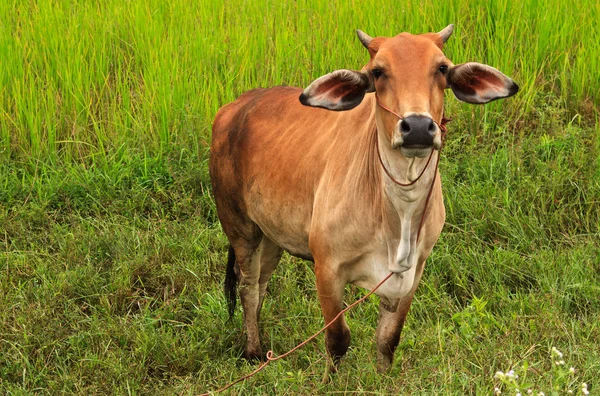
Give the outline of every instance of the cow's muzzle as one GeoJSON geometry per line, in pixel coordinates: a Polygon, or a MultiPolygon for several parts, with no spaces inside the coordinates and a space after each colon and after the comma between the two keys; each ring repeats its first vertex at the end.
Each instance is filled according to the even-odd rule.
{"type": "Polygon", "coordinates": [[[438,130],[438,126],[430,117],[418,115],[413,115],[401,119],[395,129],[392,145],[393,149],[400,149],[406,155],[412,157],[416,156],[421,157],[428,155],[432,148],[438,149],[441,145],[441,139],[438,130]]]}

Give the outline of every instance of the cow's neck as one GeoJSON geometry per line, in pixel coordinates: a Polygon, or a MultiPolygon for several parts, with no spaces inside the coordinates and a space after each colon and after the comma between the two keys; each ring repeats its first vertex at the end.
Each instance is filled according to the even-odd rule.
{"type": "Polygon", "coordinates": [[[392,149],[389,140],[383,131],[378,129],[378,144],[382,162],[391,176],[397,181],[404,184],[413,182],[427,166],[422,176],[413,184],[409,186],[402,186],[395,183],[382,169],[381,176],[382,205],[384,212],[384,221],[385,233],[388,245],[389,259],[388,266],[390,271],[398,273],[414,271],[418,255],[416,249],[416,240],[421,217],[425,208],[425,202],[434,178],[436,157],[439,153],[435,151],[428,165],[428,156],[424,158],[408,158],[402,155],[399,150],[392,149]]]}

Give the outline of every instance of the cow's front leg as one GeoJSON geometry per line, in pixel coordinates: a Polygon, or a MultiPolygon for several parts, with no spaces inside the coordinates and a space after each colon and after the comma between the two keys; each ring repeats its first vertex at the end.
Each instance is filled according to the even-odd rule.
{"type": "MultiPolygon", "coordinates": [[[[315,270],[317,291],[325,323],[326,325],[330,322],[340,313],[343,308],[343,298],[345,283],[345,279],[324,263],[315,260],[315,270]]],[[[328,380],[329,374],[335,372],[340,360],[346,353],[350,343],[350,331],[343,315],[342,315],[325,330],[325,337],[326,349],[331,359],[328,363],[323,378],[324,383],[328,380]]]]}
{"type": "Polygon", "coordinates": [[[379,306],[379,319],[377,329],[377,371],[384,372],[390,369],[394,358],[394,353],[399,342],[401,332],[403,328],[406,316],[411,305],[413,294],[412,294],[401,299],[394,311],[389,311],[390,307],[382,301],[379,306]]]}
{"type": "Polygon", "coordinates": [[[391,367],[394,357],[394,353],[397,347],[404,324],[405,320],[423,272],[425,260],[421,259],[417,265],[415,276],[412,287],[405,297],[400,298],[399,302],[395,310],[391,309],[387,304],[380,302],[379,311],[379,319],[377,329],[377,370],[380,372],[388,371],[391,367]]]}

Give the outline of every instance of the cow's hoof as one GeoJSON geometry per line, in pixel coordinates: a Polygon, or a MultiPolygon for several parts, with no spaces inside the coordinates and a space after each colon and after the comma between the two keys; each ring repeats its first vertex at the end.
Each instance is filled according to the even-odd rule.
{"type": "Polygon", "coordinates": [[[322,381],[323,384],[326,384],[330,382],[332,376],[336,374],[339,363],[340,362],[336,363],[333,362],[329,359],[327,359],[325,370],[323,374],[322,381]]]}
{"type": "Polygon", "coordinates": [[[378,373],[383,374],[389,372],[392,366],[393,358],[393,356],[379,355],[377,361],[377,371],[378,373]]]}
{"type": "Polygon", "coordinates": [[[261,349],[260,348],[258,349],[247,349],[244,351],[243,358],[251,362],[261,362],[265,361],[266,358],[261,349]]]}

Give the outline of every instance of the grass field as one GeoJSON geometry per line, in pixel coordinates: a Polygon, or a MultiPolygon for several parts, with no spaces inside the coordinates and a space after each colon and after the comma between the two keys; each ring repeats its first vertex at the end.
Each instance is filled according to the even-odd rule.
{"type": "MultiPolygon", "coordinates": [[[[270,1],[185,0],[23,1],[0,1],[0,394],[195,394],[213,390],[255,368],[240,358],[244,342],[240,310],[229,324],[222,290],[227,244],[218,222],[208,180],[207,151],[212,120],[218,108],[248,89],[283,84],[303,87],[320,75],[339,68],[359,69],[368,59],[353,30],[359,28],[373,36],[438,31],[451,22],[457,25],[445,51],[455,64],[474,60],[497,67],[518,82],[522,90],[514,98],[480,107],[466,105],[447,95],[446,112],[453,117],[441,163],[447,218],[445,229],[429,260],[402,337],[393,370],[384,376],[375,373],[375,333],[378,299],[372,298],[348,315],[353,342],[337,376],[328,384],[319,383],[326,363],[323,337],[285,360],[273,364],[255,378],[234,387],[230,394],[491,394],[496,386],[513,395],[493,374],[514,369],[531,389],[560,396],[586,382],[591,394],[600,394],[600,33],[599,1],[472,0],[384,2],[327,0],[270,1]],[[575,366],[575,373],[564,376],[549,356],[553,345],[564,353],[565,366],[575,366]]],[[[285,256],[272,280],[262,316],[263,346],[280,355],[323,326],[311,263],[285,256]]],[[[350,302],[364,295],[364,290],[349,286],[345,299],[350,302]]]]}

